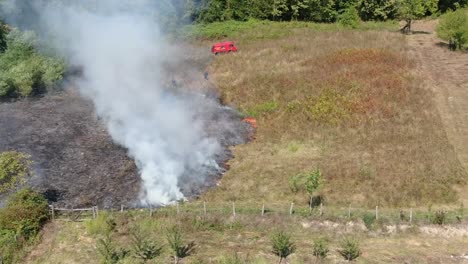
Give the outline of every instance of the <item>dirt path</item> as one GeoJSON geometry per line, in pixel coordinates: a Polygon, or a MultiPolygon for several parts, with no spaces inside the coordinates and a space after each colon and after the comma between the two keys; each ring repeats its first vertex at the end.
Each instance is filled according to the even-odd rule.
{"type": "Polygon", "coordinates": [[[456,151],[460,161],[468,172],[468,54],[459,52],[451,52],[443,42],[436,37],[435,29],[437,25],[437,21],[420,21],[415,24],[413,29],[418,33],[408,36],[408,41],[412,55],[417,59],[417,70],[423,78],[426,87],[430,88],[434,93],[437,106],[441,116],[449,139],[456,151]]]}

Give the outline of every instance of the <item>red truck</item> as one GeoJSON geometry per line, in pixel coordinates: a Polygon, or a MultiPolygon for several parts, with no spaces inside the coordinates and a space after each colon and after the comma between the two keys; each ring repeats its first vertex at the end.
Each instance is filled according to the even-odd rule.
{"type": "Polygon", "coordinates": [[[237,47],[235,46],[234,42],[228,41],[230,42],[222,42],[214,44],[211,49],[212,53],[213,53],[216,55],[219,53],[224,53],[235,52],[237,51],[237,47]]]}

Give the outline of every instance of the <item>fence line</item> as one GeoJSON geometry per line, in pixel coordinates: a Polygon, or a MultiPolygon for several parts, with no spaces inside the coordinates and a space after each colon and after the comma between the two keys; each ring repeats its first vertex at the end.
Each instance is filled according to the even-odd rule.
{"type": "MultiPolygon", "coordinates": [[[[411,224],[416,223],[433,223],[435,218],[445,223],[460,223],[465,220],[464,213],[464,208],[453,209],[449,210],[416,209],[412,208],[401,209],[397,208],[382,208],[378,206],[373,209],[347,207],[328,207],[322,204],[311,209],[310,206],[298,206],[294,203],[286,204],[281,203],[261,204],[248,203],[240,204],[233,202],[229,205],[228,203],[209,203],[205,201],[199,203],[176,203],[169,205],[157,207],[149,206],[145,208],[125,208],[123,204],[117,209],[107,209],[111,211],[123,213],[129,211],[143,211],[148,210],[150,218],[154,215],[175,216],[185,214],[189,214],[201,216],[219,215],[228,216],[235,218],[241,216],[257,216],[261,217],[278,216],[289,216],[302,217],[308,219],[353,221],[370,217],[378,221],[389,222],[402,222],[411,224]]],[[[88,208],[57,208],[51,205],[50,212],[53,219],[60,216],[66,216],[69,220],[76,221],[88,217],[93,219],[97,217],[99,213],[99,208],[95,206],[88,208]]]]}

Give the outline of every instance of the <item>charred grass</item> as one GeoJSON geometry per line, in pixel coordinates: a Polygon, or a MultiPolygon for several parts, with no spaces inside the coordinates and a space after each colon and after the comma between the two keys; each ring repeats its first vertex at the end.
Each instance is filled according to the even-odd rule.
{"type": "Polygon", "coordinates": [[[230,170],[224,176],[218,187],[205,194],[202,198],[209,201],[294,201],[300,204],[307,204],[307,195],[303,193],[292,193],[288,185],[289,178],[299,173],[317,168],[322,171],[326,182],[320,193],[328,204],[352,204],[362,206],[426,206],[430,204],[449,204],[457,201],[458,197],[454,188],[465,184],[467,176],[448,141],[439,115],[433,101],[431,92],[420,85],[421,81],[414,72],[415,64],[409,57],[404,36],[394,33],[379,31],[346,31],[324,32],[308,28],[295,28],[284,37],[253,41],[247,32],[233,38],[241,51],[234,54],[218,56],[209,68],[211,79],[220,90],[223,102],[238,108],[247,115],[257,117],[258,127],[255,142],[234,148],[235,157],[230,163],[230,170]]]}

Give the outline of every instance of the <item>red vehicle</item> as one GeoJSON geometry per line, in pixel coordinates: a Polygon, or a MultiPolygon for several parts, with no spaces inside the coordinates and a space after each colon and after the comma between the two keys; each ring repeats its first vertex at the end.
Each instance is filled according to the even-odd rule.
{"type": "Polygon", "coordinates": [[[235,52],[237,51],[237,47],[235,46],[234,42],[220,42],[222,43],[217,43],[212,46],[211,51],[216,55],[219,53],[224,53],[235,52]]]}

